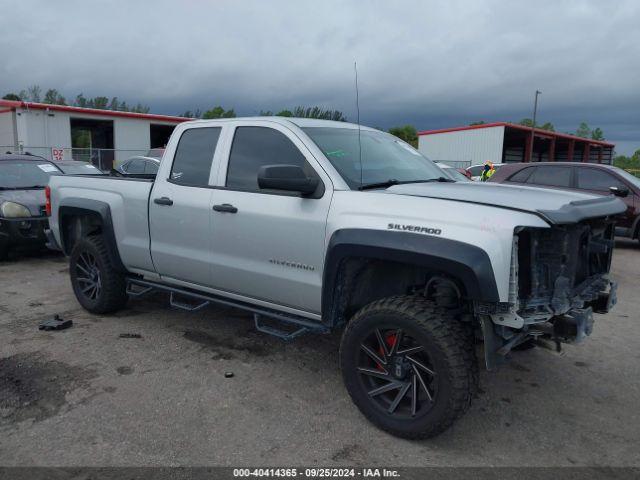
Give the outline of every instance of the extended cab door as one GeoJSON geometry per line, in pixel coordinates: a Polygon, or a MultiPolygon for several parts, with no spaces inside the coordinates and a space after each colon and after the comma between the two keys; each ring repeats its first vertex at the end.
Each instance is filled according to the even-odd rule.
{"type": "Polygon", "coordinates": [[[215,174],[215,154],[222,127],[192,125],[183,131],[176,142],[168,147],[152,190],[149,203],[149,213],[152,259],[157,272],[163,277],[210,286],[211,216],[211,199],[213,191],[210,187],[210,180],[215,174]]]}
{"type": "Polygon", "coordinates": [[[330,180],[301,140],[286,127],[272,122],[238,121],[234,125],[233,139],[228,146],[228,163],[223,162],[210,207],[214,214],[212,225],[212,281],[217,288],[231,293],[312,313],[320,313],[323,264],[325,245],[325,228],[333,190],[330,180]],[[319,178],[320,186],[314,195],[305,197],[289,192],[260,190],[257,180],[259,167],[276,164],[291,164],[303,167],[308,175],[319,178]]]}

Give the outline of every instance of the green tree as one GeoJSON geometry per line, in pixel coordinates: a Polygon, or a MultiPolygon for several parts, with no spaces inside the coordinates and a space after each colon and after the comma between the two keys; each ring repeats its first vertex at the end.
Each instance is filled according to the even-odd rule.
{"type": "Polygon", "coordinates": [[[120,105],[117,97],[112,97],[112,98],[107,109],[116,111],[120,109],[120,105]]]}
{"type": "Polygon", "coordinates": [[[481,125],[486,124],[486,122],[481,120],[482,121],[475,121],[470,123],[469,125],[472,126],[481,125]]]}
{"type": "Polygon", "coordinates": [[[19,101],[21,100],[20,96],[14,93],[8,93],[1,98],[5,100],[19,101]]]}
{"type": "Polygon", "coordinates": [[[237,117],[233,109],[226,110],[221,106],[217,106],[209,110],[205,111],[202,116],[203,119],[209,119],[228,118],[232,118],[237,117]]]}
{"type": "Polygon", "coordinates": [[[537,128],[550,131],[555,131],[554,125],[551,122],[547,122],[542,125],[537,128]]]}
{"type": "Polygon", "coordinates": [[[581,122],[579,126],[576,131],[576,135],[580,137],[587,138],[591,137],[591,130],[586,122],[581,122]]]}
{"type": "Polygon", "coordinates": [[[533,127],[533,120],[529,118],[524,118],[518,122],[519,124],[528,127],[533,127]]]}
{"type": "Polygon", "coordinates": [[[287,109],[284,109],[274,115],[282,117],[293,117],[293,112],[287,109]]]}
{"type": "Polygon", "coordinates": [[[416,148],[418,147],[418,138],[417,131],[415,127],[411,125],[405,125],[403,126],[390,128],[388,131],[391,134],[401,139],[410,144],[416,148]]]}
{"type": "Polygon", "coordinates": [[[601,141],[605,140],[604,133],[602,129],[598,127],[596,127],[591,133],[591,139],[601,141]]]}
{"type": "Polygon", "coordinates": [[[48,89],[45,94],[43,101],[43,103],[50,104],[62,105],[66,105],[66,101],[64,97],[55,89],[48,89]]]}
{"type": "Polygon", "coordinates": [[[36,102],[40,102],[41,96],[41,88],[37,85],[32,85],[25,90],[21,90],[18,95],[23,101],[36,102]]]}
{"type": "Polygon", "coordinates": [[[102,96],[97,96],[99,97],[94,97],[92,100],[92,104],[93,108],[100,109],[107,109],[108,104],[110,100],[106,97],[102,96]]]}
{"type": "MultiPolygon", "coordinates": [[[[310,118],[340,121],[348,121],[341,111],[328,109],[318,106],[308,107],[298,106],[293,109],[290,116],[302,118],[310,118]]],[[[285,111],[279,112],[284,114],[285,111]]],[[[281,116],[289,116],[287,115],[278,115],[281,116]]]]}
{"type": "Polygon", "coordinates": [[[83,108],[87,106],[87,100],[82,93],[81,93],[77,95],[75,101],[74,100],[74,105],[78,107],[83,107],[83,108]]]}

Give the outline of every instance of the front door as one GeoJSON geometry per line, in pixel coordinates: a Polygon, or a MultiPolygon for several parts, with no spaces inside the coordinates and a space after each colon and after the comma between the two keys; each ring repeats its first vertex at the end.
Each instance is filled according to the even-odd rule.
{"type": "MultiPolygon", "coordinates": [[[[221,127],[192,127],[183,132],[178,142],[170,171],[164,165],[158,173],[150,198],[149,209],[152,259],[157,272],[163,277],[208,286],[210,285],[211,217],[211,200],[213,191],[209,184],[216,147],[221,131],[221,127]]],[[[170,153],[164,158],[171,159],[170,153]]]]}
{"type": "Polygon", "coordinates": [[[212,235],[214,247],[212,254],[212,282],[221,290],[313,313],[320,313],[322,278],[326,222],[332,194],[332,183],[302,142],[283,126],[270,124],[266,126],[245,125],[237,122],[226,168],[221,168],[219,183],[221,188],[214,190],[211,208],[215,214],[212,223],[212,235]],[[289,192],[260,190],[257,181],[258,171],[262,165],[289,164],[302,166],[308,175],[320,178],[320,186],[314,195],[305,197],[289,192]]]}

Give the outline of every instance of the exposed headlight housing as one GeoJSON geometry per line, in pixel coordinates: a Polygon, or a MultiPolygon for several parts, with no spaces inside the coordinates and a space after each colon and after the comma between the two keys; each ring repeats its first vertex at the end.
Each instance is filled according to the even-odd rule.
{"type": "Polygon", "coordinates": [[[28,208],[21,204],[9,201],[4,201],[0,206],[0,216],[7,218],[15,218],[32,217],[31,213],[28,208]]]}

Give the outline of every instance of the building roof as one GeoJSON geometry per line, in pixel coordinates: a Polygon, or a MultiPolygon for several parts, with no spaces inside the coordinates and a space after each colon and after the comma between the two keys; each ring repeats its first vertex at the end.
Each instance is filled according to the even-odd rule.
{"type": "Polygon", "coordinates": [[[131,112],[118,111],[103,109],[87,108],[71,106],[19,101],[5,100],[0,100],[0,108],[4,107],[7,110],[0,110],[0,112],[14,110],[18,108],[28,109],[58,111],[69,112],[87,115],[94,115],[151,120],[180,123],[194,119],[184,117],[131,112]]]}
{"type": "MultiPolygon", "coordinates": [[[[506,127],[531,132],[531,128],[523,125],[506,122],[495,122],[489,123],[432,130],[429,130],[418,132],[418,136],[469,130],[473,130],[496,127],[506,127]]],[[[564,138],[581,142],[611,147],[615,146],[613,143],[595,140],[574,135],[556,132],[535,128],[535,132],[537,136],[564,138]]]]}

